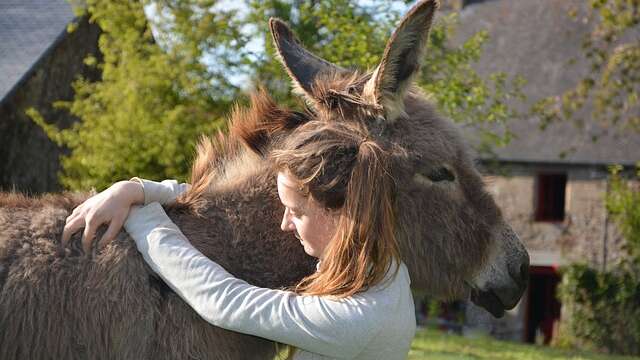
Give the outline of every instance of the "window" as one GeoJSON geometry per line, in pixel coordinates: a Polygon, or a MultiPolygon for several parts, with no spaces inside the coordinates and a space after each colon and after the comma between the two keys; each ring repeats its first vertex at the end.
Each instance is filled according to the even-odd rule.
{"type": "Polygon", "coordinates": [[[537,200],[535,216],[535,221],[564,221],[565,196],[565,189],[567,178],[567,174],[539,174],[537,178],[537,200]]]}

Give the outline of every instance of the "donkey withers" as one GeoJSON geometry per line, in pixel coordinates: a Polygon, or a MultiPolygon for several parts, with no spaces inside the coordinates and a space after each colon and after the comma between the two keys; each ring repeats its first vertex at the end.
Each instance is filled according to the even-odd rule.
{"type": "MultiPolygon", "coordinates": [[[[238,110],[233,117],[229,135],[201,141],[192,173],[192,189],[166,211],[197,248],[239,277],[259,286],[278,287],[292,285],[315,267],[292,235],[281,232],[278,227],[282,209],[277,197],[274,172],[264,155],[295,127],[311,118],[327,121],[358,121],[369,129],[370,137],[385,145],[393,154],[393,175],[397,185],[398,239],[414,286],[444,298],[470,298],[497,316],[515,305],[525,289],[528,255],[485,190],[457,130],[446,120],[441,119],[409,82],[419,69],[436,3],[424,0],[408,13],[389,41],[382,60],[374,72],[362,74],[337,67],[313,55],[301,47],[285,24],[273,19],[270,24],[276,48],[299,93],[309,102],[310,113],[299,113],[279,108],[262,93],[254,96],[250,110],[238,110]]],[[[104,249],[85,255],[80,252],[77,236],[69,249],[60,249],[59,241],[65,217],[84,198],[80,195],[58,195],[32,199],[13,194],[0,195],[0,359],[44,358],[95,359],[163,358],[270,359],[276,349],[270,341],[227,331],[207,324],[149,270],[125,232],[104,249]]]]}

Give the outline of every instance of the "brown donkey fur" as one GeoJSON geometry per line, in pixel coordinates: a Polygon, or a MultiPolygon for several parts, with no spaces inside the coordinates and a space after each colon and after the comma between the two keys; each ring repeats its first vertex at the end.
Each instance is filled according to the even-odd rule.
{"type": "MultiPolygon", "coordinates": [[[[469,298],[499,316],[518,301],[527,283],[522,277],[529,260],[517,238],[503,221],[499,210],[487,192],[457,131],[449,122],[440,118],[419,92],[410,89],[411,76],[418,71],[436,1],[423,1],[413,8],[390,40],[380,66],[372,73],[362,74],[341,69],[305,51],[282,22],[271,20],[271,30],[280,55],[296,86],[309,103],[309,111],[302,113],[279,108],[263,93],[255,94],[249,110],[236,109],[228,134],[201,140],[192,172],[191,189],[165,210],[196,248],[238,277],[258,286],[278,288],[292,285],[314,269],[314,260],[307,256],[294,236],[278,229],[283,209],[278,200],[274,172],[265,155],[296,126],[312,118],[327,121],[357,121],[369,128],[371,137],[392,151],[397,192],[398,232],[403,259],[411,273],[412,285],[444,298],[469,298]]],[[[29,198],[14,194],[0,194],[0,359],[271,359],[276,351],[273,342],[224,330],[206,323],[147,267],[128,235],[123,232],[108,246],[83,255],[77,233],[68,248],[60,249],[60,238],[65,218],[87,195],[66,194],[29,198]]]]}

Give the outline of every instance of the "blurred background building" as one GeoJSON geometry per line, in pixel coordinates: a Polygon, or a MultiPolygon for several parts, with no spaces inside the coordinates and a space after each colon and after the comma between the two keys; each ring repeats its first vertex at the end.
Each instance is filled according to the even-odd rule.
{"type": "MultiPolygon", "coordinates": [[[[506,220],[520,237],[529,252],[531,260],[529,289],[518,306],[502,319],[494,319],[483,310],[470,303],[466,304],[466,329],[481,329],[499,338],[533,342],[550,342],[562,308],[556,297],[556,287],[560,279],[558,267],[577,260],[605,270],[621,255],[622,239],[607,215],[604,198],[607,188],[608,166],[614,164],[632,167],[640,158],[640,134],[604,127],[592,120],[587,106],[580,114],[582,118],[580,126],[570,123],[550,123],[543,132],[539,119],[533,116],[509,123],[514,138],[508,146],[496,149],[496,158],[481,159],[489,188],[501,208],[506,220]]],[[[460,17],[459,37],[463,39],[483,29],[490,33],[481,60],[474,67],[481,75],[501,70],[512,75],[521,74],[527,82],[523,89],[527,99],[520,109],[524,112],[537,101],[545,97],[559,95],[571,88],[591,70],[582,59],[582,44],[591,29],[589,24],[571,20],[568,16],[569,10],[586,11],[588,4],[584,1],[554,1],[476,0],[458,2],[460,17]]]]}

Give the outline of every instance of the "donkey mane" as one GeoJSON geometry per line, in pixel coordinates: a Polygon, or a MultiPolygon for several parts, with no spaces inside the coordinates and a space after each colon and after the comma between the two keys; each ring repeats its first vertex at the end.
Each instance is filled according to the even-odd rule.
{"type": "Polygon", "coordinates": [[[235,106],[230,116],[228,133],[219,130],[215,135],[201,137],[196,147],[196,157],[191,169],[191,187],[180,199],[180,203],[196,209],[200,208],[207,195],[212,193],[217,188],[221,188],[225,182],[243,179],[232,178],[242,174],[251,174],[264,166],[262,159],[266,158],[270,146],[280,137],[309,119],[309,114],[283,108],[277,105],[264,89],[261,88],[251,94],[249,107],[235,106]],[[229,174],[232,168],[233,174],[229,174]]]}

